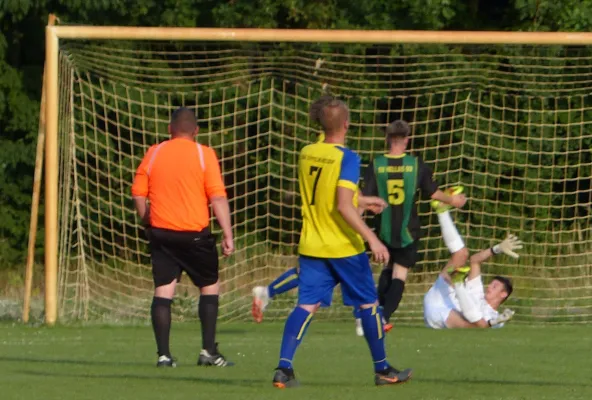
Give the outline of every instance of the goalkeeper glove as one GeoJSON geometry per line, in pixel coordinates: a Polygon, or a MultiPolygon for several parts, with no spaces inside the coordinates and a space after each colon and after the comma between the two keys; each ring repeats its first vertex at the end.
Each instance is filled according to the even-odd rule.
{"type": "Polygon", "coordinates": [[[517,259],[519,258],[519,255],[512,250],[522,249],[522,242],[516,236],[512,234],[508,234],[508,236],[500,243],[494,246],[492,249],[493,254],[498,254],[503,253],[517,259]]]}
{"type": "Polygon", "coordinates": [[[489,325],[492,327],[506,322],[512,319],[512,318],[515,313],[513,310],[509,309],[505,309],[503,312],[496,317],[490,320],[489,321],[489,325]]]}

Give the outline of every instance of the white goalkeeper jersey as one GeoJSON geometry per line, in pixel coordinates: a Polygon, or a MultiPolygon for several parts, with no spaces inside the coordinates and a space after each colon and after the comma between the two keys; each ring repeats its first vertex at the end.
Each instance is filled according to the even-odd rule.
{"type": "MultiPolygon", "coordinates": [[[[454,288],[447,283],[441,275],[438,278],[424,297],[424,317],[426,325],[431,328],[440,329],[446,328],[446,321],[451,310],[462,313],[454,288]]],[[[485,297],[483,283],[480,275],[474,278],[465,282],[465,286],[469,294],[482,312],[483,318],[487,321],[497,317],[500,314],[486,302],[485,297]]],[[[502,327],[504,325],[499,323],[496,328],[502,327]]]]}

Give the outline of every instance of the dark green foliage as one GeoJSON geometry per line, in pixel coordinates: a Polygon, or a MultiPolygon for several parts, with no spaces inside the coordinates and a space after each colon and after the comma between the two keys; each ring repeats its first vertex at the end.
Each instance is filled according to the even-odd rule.
{"type": "MultiPolygon", "coordinates": [[[[318,45],[317,51],[344,51],[338,61],[353,64],[349,72],[364,75],[364,83],[347,83],[345,72],[329,73],[310,82],[313,65],[297,67],[290,87],[278,80],[260,79],[259,84],[269,86],[269,91],[254,88],[252,94],[224,107],[206,107],[213,101],[238,97],[236,91],[248,91],[243,81],[230,88],[213,87],[184,96],[173,91],[158,98],[145,98],[154,94],[111,84],[110,76],[98,74],[78,78],[93,84],[78,86],[76,94],[85,94],[82,118],[95,118],[92,124],[109,134],[95,137],[93,131],[77,135],[78,148],[91,147],[81,173],[92,178],[80,183],[83,192],[96,193],[112,179],[111,185],[126,187],[144,149],[129,143],[153,144],[157,138],[146,138],[139,129],[164,132],[168,111],[144,105],[158,103],[199,105],[200,118],[210,121],[201,132],[221,130],[229,133],[207,136],[223,158],[234,154],[231,189],[235,208],[245,210],[246,231],[270,225],[274,241],[292,243],[294,237],[279,237],[280,227],[285,230],[297,229],[298,209],[284,194],[295,190],[294,152],[278,152],[279,147],[294,149],[313,138],[314,133],[293,128],[308,125],[304,104],[297,104],[299,98],[311,98],[310,89],[321,92],[318,83],[323,77],[337,93],[348,98],[352,109],[365,110],[380,109],[382,113],[351,113],[354,124],[385,122],[399,116],[421,122],[415,130],[423,132],[450,132],[438,135],[438,150],[431,141],[437,136],[417,135],[414,145],[427,160],[457,155],[450,164],[433,166],[437,172],[456,170],[445,178],[450,183],[469,179],[467,171],[485,172],[471,175],[475,198],[499,198],[498,221],[483,221],[484,213],[462,214],[471,224],[508,227],[518,222],[509,216],[522,215],[521,229],[545,232],[558,217],[569,223],[571,217],[589,212],[577,204],[590,204],[590,198],[579,198],[577,192],[589,191],[591,184],[578,178],[586,173],[574,168],[566,150],[591,148],[590,137],[584,138],[584,126],[574,122],[589,119],[589,96],[551,99],[511,96],[530,91],[533,96],[556,96],[561,88],[583,95],[585,90],[575,75],[589,72],[587,65],[573,66],[574,60],[553,59],[548,66],[569,66],[574,75],[550,75],[529,83],[527,77],[537,69],[525,58],[512,58],[510,71],[491,68],[491,59],[482,55],[473,60],[474,66],[482,62],[484,72],[468,78],[453,63],[471,54],[472,48],[397,46],[338,46],[318,45]],[[423,59],[422,53],[448,54],[449,63],[438,68],[417,66],[417,83],[409,83],[409,69],[397,70],[381,62],[383,56],[409,57],[409,63],[423,59]],[[541,195],[512,202],[507,191],[486,193],[488,185],[526,193],[537,190],[541,195]],[[421,76],[439,80],[443,94],[428,96],[421,86],[421,76]],[[513,94],[502,88],[506,72],[517,72],[525,78],[515,84],[513,94]],[[278,190],[269,192],[272,202],[263,209],[249,208],[246,204],[264,204],[259,187],[270,185],[278,190]],[[411,104],[418,109],[431,105],[432,114],[400,115],[395,111],[411,104]],[[558,124],[556,129],[537,129],[536,124],[515,126],[492,121],[513,121],[558,124]],[[485,154],[497,163],[495,171],[485,171],[475,160],[485,154]],[[492,152],[481,144],[480,130],[499,133],[488,137],[490,148],[517,150],[492,152]],[[92,88],[134,101],[125,102],[87,92],[92,88]],[[530,163],[566,166],[560,170],[529,168],[530,163]],[[278,160],[247,170],[256,158],[278,160]],[[359,63],[353,55],[377,56],[373,62],[359,63]],[[448,115],[466,115],[472,116],[462,121],[440,117],[448,115]],[[113,161],[114,154],[134,152],[134,156],[113,161]],[[269,181],[256,178],[270,170],[273,174],[269,181]],[[382,77],[399,73],[405,82],[382,77]],[[282,104],[282,108],[256,107],[270,103],[273,95],[273,105],[282,104]],[[268,219],[255,217],[266,214],[286,216],[268,219]],[[272,143],[269,154],[256,150],[272,143]],[[254,139],[231,143],[223,138],[254,139]],[[456,104],[440,110],[433,104],[456,104]],[[547,109],[567,110],[560,113],[546,113],[547,109]],[[572,140],[549,140],[566,135],[572,140]],[[160,127],[151,121],[158,116],[160,127]],[[516,203],[532,206],[519,209],[516,203]]],[[[17,265],[25,259],[44,55],[44,26],[49,12],[56,12],[64,23],[99,25],[198,26],[301,28],[402,29],[470,29],[591,31],[592,25],[592,1],[517,0],[513,1],[458,0],[350,1],[258,0],[189,0],[141,1],[109,0],[7,0],[0,3],[0,269],[17,265]]],[[[95,194],[84,207],[109,213],[110,204],[121,204],[117,224],[101,232],[96,221],[87,221],[95,239],[110,234],[109,242],[122,244],[124,229],[135,229],[134,219],[129,198],[101,200],[95,194]]],[[[298,45],[278,45],[266,54],[267,61],[298,52],[298,45]]],[[[75,64],[81,67],[101,64],[82,51],[73,51],[75,64]]],[[[170,80],[174,73],[163,69],[144,83],[170,80]]],[[[376,141],[355,142],[367,159],[376,141]]],[[[529,54],[527,48],[504,48],[503,54],[521,56],[529,54]]],[[[539,55],[546,50],[549,56],[560,55],[565,49],[551,48],[530,50],[539,55]]],[[[136,44],[109,44],[115,50],[138,49],[136,44]]],[[[590,163],[590,153],[583,150],[576,161],[581,164],[590,163]]],[[[359,130],[360,137],[376,137],[380,132],[359,130]]],[[[148,70],[159,65],[151,55],[150,62],[141,64],[148,70]]],[[[193,82],[193,76],[181,76],[178,84],[193,82]]],[[[211,73],[224,69],[224,65],[210,65],[211,73]]],[[[132,78],[122,69],[117,76],[123,80],[132,78]]],[[[182,46],[169,43],[168,51],[182,46]]],[[[485,226],[479,236],[487,235],[485,226]]]]}

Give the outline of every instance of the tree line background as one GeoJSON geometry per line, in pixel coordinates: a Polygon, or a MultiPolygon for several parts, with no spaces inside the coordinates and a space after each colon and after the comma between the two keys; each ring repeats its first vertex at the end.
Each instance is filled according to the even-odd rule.
{"type": "MultiPolygon", "coordinates": [[[[363,2],[336,0],[309,1],[301,0],[235,0],[223,1],[201,0],[140,0],[136,1],[112,0],[83,1],[79,0],[0,0],[1,33],[0,38],[0,270],[19,270],[25,260],[29,221],[44,55],[44,29],[48,14],[54,12],[65,23],[99,25],[293,28],[378,29],[572,31],[590,31],[592,27],[592,1],[501,0],[403,0],[395,2],[387,0],[370,0],[363,2]]],[[[43,225],[41,223],[36,254],[42,259],[43,225]]],[[[534,208],[531,217],[535,220],[540,217],[534,208]]],[[[564,107],[583,107],[584,104],[568,105],[564,107]]]]}

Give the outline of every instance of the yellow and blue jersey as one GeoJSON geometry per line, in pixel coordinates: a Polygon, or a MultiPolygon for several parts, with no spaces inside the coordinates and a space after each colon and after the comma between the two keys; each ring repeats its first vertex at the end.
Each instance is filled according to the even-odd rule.
{"type": "Polygon", "coordinates": [[[299,253],[305,256],[321,258],[342,258],[356,255],[365,251],[364,240],[342,217],[337,208],[337,187],[344,187],[354,191],[353,207],[357,207],[358,195],[358,184],[360,176],[360,158],[355,152],[342,146],[322,142],[318,142],[304,147],[300,154],[298,170],[303,222],[299,246],[299,253]]]}

